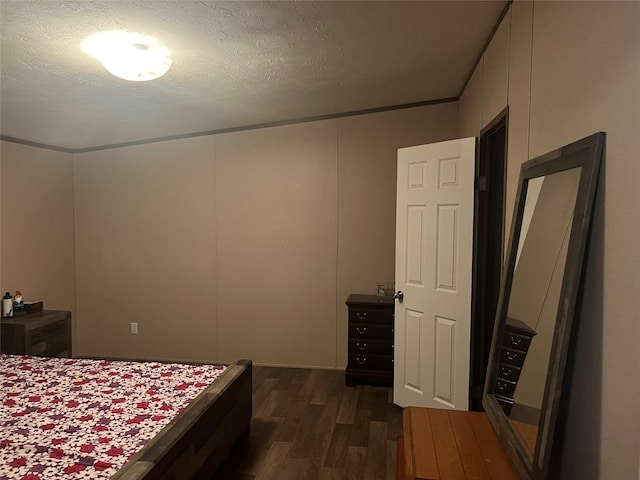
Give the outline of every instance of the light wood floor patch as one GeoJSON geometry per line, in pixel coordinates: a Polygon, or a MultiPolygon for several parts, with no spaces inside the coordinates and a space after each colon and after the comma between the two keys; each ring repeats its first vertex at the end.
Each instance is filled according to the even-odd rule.
{"type": "Polygon", "coordinates": [[[516,477],[501,447],[498,439],[485,413],[412,407],[408,407],[403,411],[404,435],[404,454],[406,478],[413,480],[515,480],[516,477]]]}

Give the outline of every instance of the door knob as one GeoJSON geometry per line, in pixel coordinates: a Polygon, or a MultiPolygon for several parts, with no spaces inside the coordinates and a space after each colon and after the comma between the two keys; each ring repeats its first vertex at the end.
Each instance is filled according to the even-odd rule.
{"type": "Polygon", "coordinates": [[[393,298],[396,299],[401,303],[403,302],[404,293],[402,291],[398,291],[394,293],[393,298]]]}

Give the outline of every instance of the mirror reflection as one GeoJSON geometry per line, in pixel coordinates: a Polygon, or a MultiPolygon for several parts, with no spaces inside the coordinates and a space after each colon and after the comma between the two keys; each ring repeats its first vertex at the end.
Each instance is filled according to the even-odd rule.
{"type": "Polygon", "coordinates": [[[528,180],[527,190],[511,292],[508,304],[507,320],[494,395],[525,445],[529,457],[533,457],[544,393],[545,385],[563,280],[570,234],[580,177],[582,168],[579,167],[528,180]]]}

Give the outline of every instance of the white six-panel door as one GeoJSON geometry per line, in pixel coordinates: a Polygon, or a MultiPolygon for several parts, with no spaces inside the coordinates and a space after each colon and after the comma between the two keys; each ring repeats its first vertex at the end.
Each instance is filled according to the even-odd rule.
{"type": "Polygon", "coordinates": [[[395,300],[395,343],[394,402],[401,406],[422,406],[468,410],[473,228],[475,149],[475,137],[398,149],[396,232],[396,256],[395,289],[403,292],[404,298],[395,300]]]}

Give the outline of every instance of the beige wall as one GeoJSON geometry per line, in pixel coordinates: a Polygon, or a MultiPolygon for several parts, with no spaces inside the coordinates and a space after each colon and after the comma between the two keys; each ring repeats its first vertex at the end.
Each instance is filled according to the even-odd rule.
{"type": "Polygon", "coordinates": [[[496,31],[482,58],[482,126],[485,127],[504,109],[507,103],[509,80],[509,53],[511,26],[511,10],[509,10],[496,31]]]}
{"type": "Polygon", "coordinates": [[[216,229],[214,143],[212,136],[107,150],[75,155],[75,219],[77,274],[77,354],[126,358],[208,361],[217,360],[216,341],[216,229]],[[130,335],[130,322],[138,322],[139,335],[130,335]]]}
{"type": "Polygon", "coordinates": [[[335,367],[336,343],[335,295],[337,244],[337,187],[336,120],[324,121],[226,134],[216,137],[216,159],[218,194],[216,201],[218,216],[218,286],[217,303],[219,323],[219,344],[221,360],[231,360],[240,357],[252,358],[255,362],[279,365],[326,367],[335,367]]]}
{"type": "Polygon", "coordinates": [[[483,104],[483,93],[482,89],[483,85],[483,70],[484,64],[482,58],[472,74],[466,87],[459,99],[458,106],[459,110],[458,115],[458,137],[463,138],[467,137],[478,136],[482,126],[483,104]]]}
{"type": "MultiPolygon", "coordinates": [[[[640,303],[635,292],[640,282],[640,255],[636,246],[640,243],[640,197],[637,192],[640,164],[637,159],[640,146],[637,130],[640,123],[640,17],[640,2],[515,2],[504,22],[509,22],[510,37],[507,45],[501,40],[492,55],[509,59],[507,102],[510,108],[507,213],[512,211],[520,163],[598,131],[607,132],[606,157],[597,196],[578,339],[574,372],[570,387],[570,409],[561,465],[563,478],[638,478],[639,416],[636,411],[639,400],[638,314],[640,303]]],[[[476,105],[479,99],[467,97],[503,87],[504,79],[495,80],[497,72],[488,72],[485,60],[483,80],[492,84],[471,85],[461,98],[460,125],[470,125],[466,120],[477,116],[464,105],[476,105]]],[[[491,119],[482,116],[484,124],[491,119]]]]}
{"type": "Polygon", "coordinates": [[[73,194],[73,157],[69,154],[2,141],[0,147],[1,157],[1,230],[2,234],[1,253],[1,292],[10,291],[13,295],[17,289],[22,292],[26,300],[42,300],[47,309],[62,309],[74,311],[76,299],[73,221],[74,217],[73,194]]]}
{"type": "Polygon", "coordinates": [[[246,356],[261,364],[339,368],[346,366],[346,298],[349,293],[374,293],[377,280],[393,281],[394,269],[396,148],[453,138],[457,129],[457,103],[450,103],[367,115],[100,151],[75,155],[75,194],[78,307],[78,352],[87,355],[184,360],[227,361],[246,356]],[[130,322],[139,322],[139,335],[130,335],[130,322]]]}

